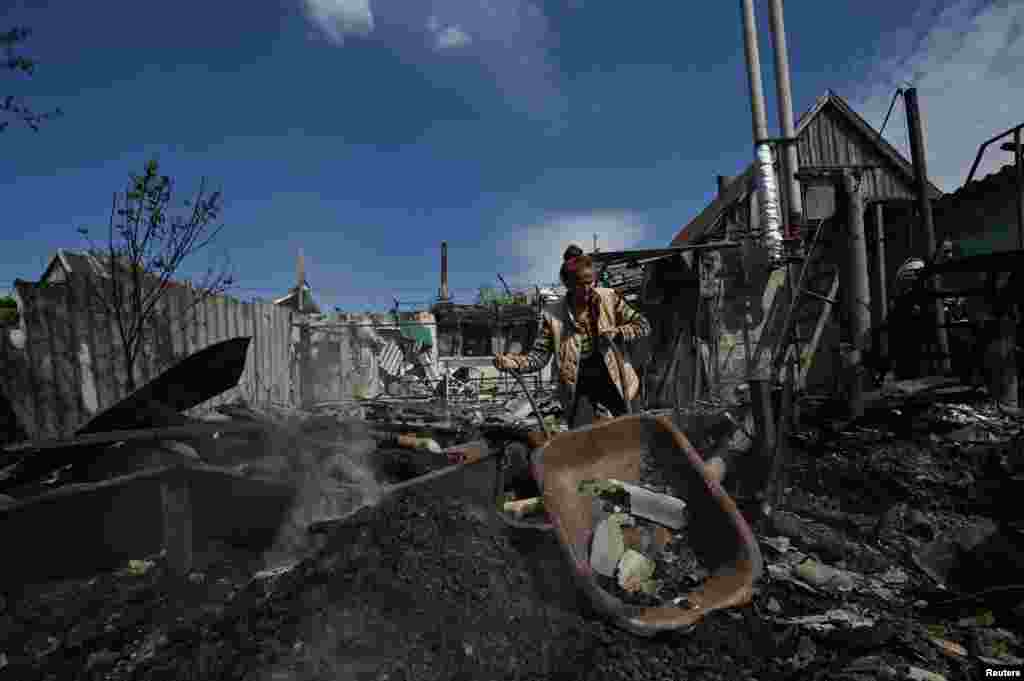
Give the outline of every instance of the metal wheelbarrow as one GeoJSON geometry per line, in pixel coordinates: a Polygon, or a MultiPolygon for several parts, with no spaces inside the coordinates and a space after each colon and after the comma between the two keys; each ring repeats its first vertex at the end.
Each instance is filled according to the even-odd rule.
{"type": "Polygon", "coordinates": [[[747,604],[752,599],[753,585],[763,571],[762,557],[753,532],[715,476],[688,441],[667,418],[644,415],[629,415],[560,434],[532,453],[533,474],[542,490],[544,506],[564,555],[573,571],[575,580],[598,612],[612,619],[618,626],[643,637],[665,631],[690,628],[711,611],[747,604]],[[685,606],[642,607],[627,604],[600,587],[590,564],[590,546],[595,524],[593,499],[579,493],[580,481],[611,478],[632,483],[639,479],[641,456],[650,456],[687,505],[689,545],[710,574],[701,586],[687,595],[685,606]]]}
{"type": "Polygon", "coordinates": [[[552,436],[518,372],[512,372],[532,405],[544,434],[533,433],[530,473],[543,500],[544,513],[534,522],[517,520],[502,512],[501,503],[509,483],[508,471],[516,469],[504,458],[498,462],[495,489],[499,517],[509,526],[555,532],[558,542],[578,585],[598,611],[624,629],[641,636],[652,636],[664,631],[688,629],[712,611],[747,604],[752,598],[754,584],[764,570],[757,539],[736,505],[720,484],[724,471],[719,460],[706,464],[684,435],[667,418],[632,414],[552,436]],[[585,480],[615,479],[625,482],[638,482],[642,457],[648,456],[687,503],[689,516],[688,543],[710,574],[702,585],[687,595],[686,606],[641,607],[627,604],[600,587],[590,565],[590,546],[596,521],[592,499],[579,493],[579,484],[585,480]]]}

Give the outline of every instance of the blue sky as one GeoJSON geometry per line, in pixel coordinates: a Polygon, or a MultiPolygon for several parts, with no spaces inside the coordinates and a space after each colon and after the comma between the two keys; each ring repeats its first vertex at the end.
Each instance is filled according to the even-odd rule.
{"type": "MultiPolygon", "coordinates": [[[[499,272],[515,287],[554,280],[563,247],[574,240],[589,248],[595,231],[602,249],[663,246],[714,197],[716,175],[740,172],[752,157],[750,116],[738,2],[626,4],[594,0],[267,0],[259,2],[77,3],[13,0],[0,28],[23,24],[35,30],[25,50],[41,62],[32,80],[2,76],[0,94],[24,95],[38,110],[60,106],[66,113],[37,134],[15,126],[0,135],[0,205],[4,206],[0,282],[38,278],[54,248],[81,246],[77,226],[105,227],[112,195],[154,155],[185,197],[204,176],[225,192],[224,231],[213,254],[227,253],[242,298],[282,296],[293,282],[298,248],[304,249],[308,278],[323,306],[351,310],[386,309],[393,301],[429,302],[438,291],[440,241],[449,241],[450,284],[458,301],[470,302],[480,285],[496,285],[499,272]]],[[[960,186],[980,141],[1020,121],[1024,100],[1023,10],[1020,2],[844,1],[789,0],[786,13],[796,114],[807,109],[829,87],[848,99],[873,125],[880,125],[895,87],[910,81],[920,89],[933,179],[948,191],[960,186]]],[[[758,2],[760,44],[771,127],[778,131],[766,2],[758,2]]],[[[905,149],[902,112],[897,109],[886,136],[905,149]]]]}

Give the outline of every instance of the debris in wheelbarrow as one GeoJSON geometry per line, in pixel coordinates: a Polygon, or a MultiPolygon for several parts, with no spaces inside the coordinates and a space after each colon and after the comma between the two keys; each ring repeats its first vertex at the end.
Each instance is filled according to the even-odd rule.
{"type": "Polygon", "coordinates": [[[683,526],[686,503],[672,496],[655,492],[617,480],[609,480],[585,480],[580,483],[579,493],[588,496],[598,497],[607,503],[621,508],[623,512],[661,524],[677,530],[683,526]]]}
{"type": "Polygon", "coordinates": [[[598,611],[628,631],[643,636],[692,627],[710,612],[751,602],[753,586],[763,570],[760,551],[748,524],[696,451],[668,419],[643,415],[631,415],[570,431],[552,439],[533,453],[533,468],[543,491],[544,505],[563,553],[573,570],[577,583],[598,611]],[[641,469],[656,470],[666,487],[687,503],[685,530],[677,533],[663,553],[669,559],[656,562],[652,578],[659,580],[658,570],[673,564],[672,589],[655,589],[654,597],[640,589],[635,597],[609,583],[591,567],[591,544],[598,519],[593,498],[579,494],[580,483],[589,480],[618,480],[636,485],[652,481],[641,480],[641,469]],[[685,592],[668,598],[677,589],[685,592]],[[641,594],[647,602],[637,603],[641,594]]]}

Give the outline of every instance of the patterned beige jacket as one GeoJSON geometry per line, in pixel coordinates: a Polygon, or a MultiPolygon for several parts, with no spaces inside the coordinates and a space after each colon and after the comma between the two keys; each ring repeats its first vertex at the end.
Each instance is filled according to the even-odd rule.
{"type": "MultiPolygon", "coordinates": [[[[565,409],[570,409],[574,401],[579,369],[582,335],[578,331],[572,307],[564,296],[559,302],[545,306],[542,312],[537,337],[530,351],[525,354],[507,356],[516,369],[525,373],[540,370],[554,355],[554,369],[559,380],[559,397],[565,409]]],[[[598,341],[595,352],[601,352],[612,381],[626,400],[634,400],[639,392],[639,378],[621,344],[649,335],[652,329],[646,318],[627,303],[615,290],[597,287],[593,290],[597,297],[597,332],[599,339],[603,334],[618,332],[621,340],[617,340],[623,363],[621,376],[619,363],[610,344],[598,341]]]]}

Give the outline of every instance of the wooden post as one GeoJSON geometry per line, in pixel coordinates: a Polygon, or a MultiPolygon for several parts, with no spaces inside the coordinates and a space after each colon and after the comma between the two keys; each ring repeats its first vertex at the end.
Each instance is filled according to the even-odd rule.
{"type": "Polygon", "coordinates": [[[1014,319],[1005,318],[989,321],[987,325],[988,346],[985,353],[985,364],[988,376],[988,382],[991,397],[1007,407],[1016,408],[1018,404],[1018,392],[1019,382],[1015,348],[1016,344],[1016,324],[1014,319]]]}
{"type": "Polygon", "coordinates": [[[849,207],[847,226],[849,245],[847,250],[846,275],[843,282],[846,286],[845,296],[852,347],[850,355],[850,389],[849,404],[850,416],[855,419],[863,417],[864,408],[865,372],[863,360],[870,343],[871,301],[865,239],[863,194],[861,188],[862,177],[844,170],[843,181],[849,207]]]}
{"type": "Polygon", "coordinates": [[[193,564],[193,523],[188,474],[188,469],[183,466],[170,471],[161,479],[160,487],[163,521],[163,543],[168,564],[173,574],[181,577],[191,571],[193,564]]]}
{"type": "MultiPolygon", "coordinates": [[[[921,225],[925,240],[925,262],[931,265],[937,254],[937,245],[931,201],[928,195],[928,183],[922,117],[919,109],[916,88],[909,88],[904,93],[904,101],[908,124],[910,145],[917,188],[917,200],[921,225]]],[[[950,369],[950,362],[947,330],[945,326],[945,312],[943,302],[937,298],[928,302],[929,312],[929,322],[934,325],[934,336],[939,357],[930,363],[939,373],[948,373],[950,369]]],[[[940,280],[934,280],[935,286],[941,286],[940,280]]]]}
{"type": "MultiPolygon", "coordinates": [[[[747,478],[751,486],[750,491],[763,502],[767,501],[766,493],[773,461],[775,457],[776,435],[776,424],[772,400],[772,385],[770,381],[762,379],[752,379],[747,381],[750,388],[751,406],[754,419],[756,443],[756,462],[752,467],[752,475],[747,478]]],[[[762,505],[760,510],[764,511],[766,507],[762,505]]]]}
{"type": "MultiPolygon", "coordinates": [[[[882,328],[887,317],[888,305],[886,270],[884,207],[882,202],[875,202],[874,207],[874,216],[875,220],[874,229],[876,246],[874,276],[871,281],[872,322],[876,331],[882,328]]],[[[877,356],[881,358],[888,358],[888,337],[886,333],[879,332],[874,334],[878,344],[874,349],[877,356]]]]}

